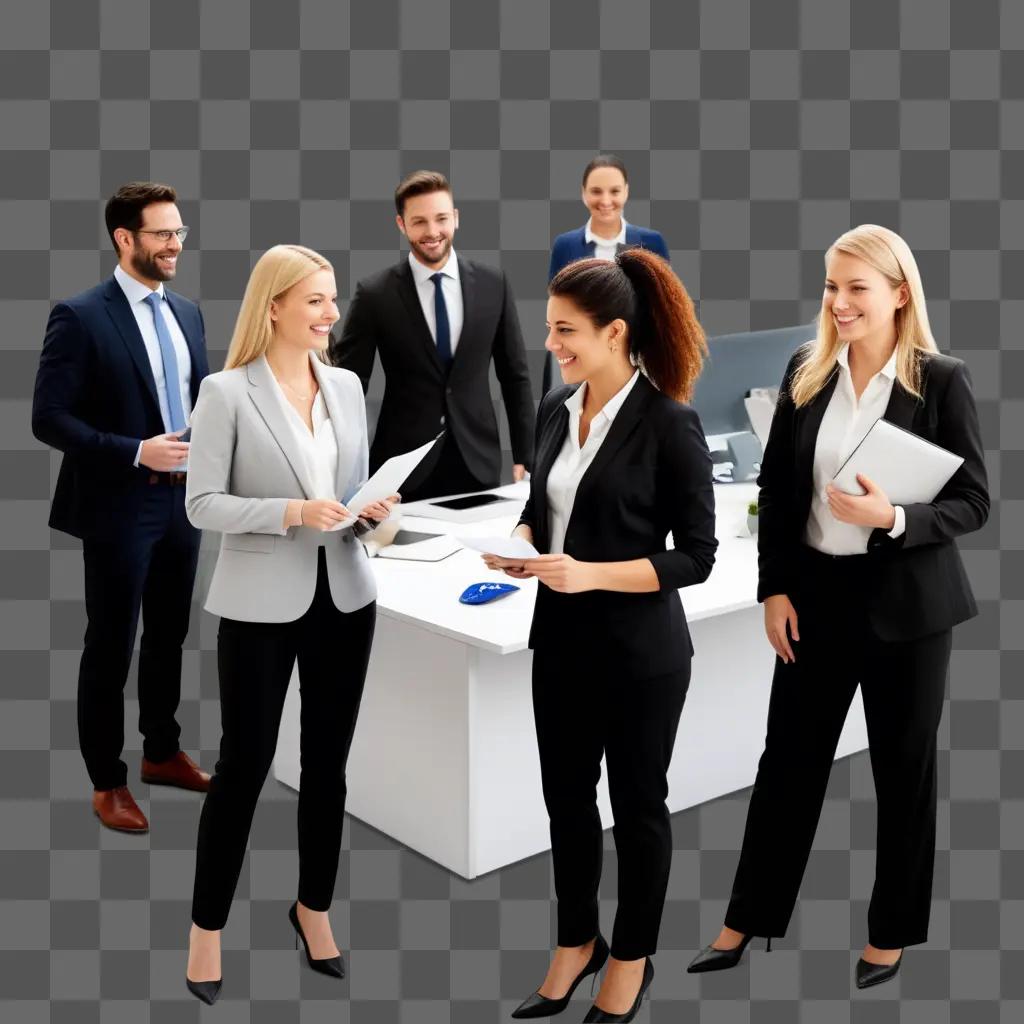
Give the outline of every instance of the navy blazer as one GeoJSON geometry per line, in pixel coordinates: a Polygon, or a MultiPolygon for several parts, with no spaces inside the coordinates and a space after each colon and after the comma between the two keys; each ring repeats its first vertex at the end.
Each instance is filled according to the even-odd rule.
{"type": "MultiPolygon", "coordinates": [[[[36,379],[32,411],[32,430],[37,439],[64,453],[51,508],[49,526],[80,538],[113,538],[135,520],[150,470],[132,465],[141,441],[165,432],[149,357],[128,300],[113,275],[90,290],[56,304],[50,312],[36,379]]],[[[166,300],[184,335],[191,357],[191,393],[194,406],[202,379],[209,373],[203,319],[197,304],[165,288],[166,300]]]]}
{"type": "MultiPolygon", "coordinates": [[[[868,612],[875,633],[884,641],[906,641],[947,629],[977,614],[977,607],[954,538],[979,529],[986,523],[990,506],[982,440],[967,367],[961,360],[934,352],[922,358],[922,399],[916,398],[895,381],[883,419],[963,457],[965,461],[932,502],[905,505],[905,533],[893,540],[884,529],[872,530],[868,544],[869,557],[874,559],[872,592],[868,612]]],[[[759,569],[758,600],[777,594],[787,594],[798,608],[802,589],[801,550],[813,492],[813,462],[818,431],[839,377],[837,367],[809,404],[797,409],[790,394],[792,378],[807,351],[803,347],[792,357],[784,378],[759,474],[759,569]]]]}
{"type": "MultiPolygon", "coordinates": [[[[576,260],[595,256],[596,243],[585,241],[586,224],[583,227],[558,235],[552,245],[549,268],[549,282],[563,267],[576,260]]],[[[662,235],[655,230],[626,223],[626,245],[631,247],[636,246],[648,249],[663,257],[667,262],[670,258],[668,248],[662,235]]]]}
{"type": "MultiPolygon", "coordinates": [[[[636,679],[675,672],[690,661],[692,646],[678,589],[705,581],[712,570],[717,547],[711,458],[697,412],[663,394],[641,373],[579,484],[564,538],[563,553],[582,561],[607,562],[649,558],[659,579],[659,591],[645,593],[594,591],[564,595],[539,583],[529,643],[531,648],[577,656],[582,645],[599,638],[592,646],[604,663],[629,672],[636,679]],[[666,549],[667,534],[672,533],[674,548],[666,549]]],[[[535,546],[541,554],[550,552],[550,531],[547,486],[548,476],[568,434],[570,416],[564,402],[575,388],[561,384],[542,399],[537,420],[536,465],[530,480],[530,495],[519,522],[530,525],[535,546]]]]}
{"type": "MultiPolygon", "coordinates": [[[[551,251],[549,267],[549,282],[562,269],[573,261],[595,256],[596,243],[585,240],[586,224],[584,226],[559,235],[555,238],[551,251]]],[[[648,249],[663,257],[668,262],[670,258],[668,248],[662,235],[655,230],[626,223],[626,245],[630,247],[636,246],[648,249]]],[[[542,383],[542,396],[550,390],[556,379],[553,358],[547,352],[544,363],[542,383]]]]}

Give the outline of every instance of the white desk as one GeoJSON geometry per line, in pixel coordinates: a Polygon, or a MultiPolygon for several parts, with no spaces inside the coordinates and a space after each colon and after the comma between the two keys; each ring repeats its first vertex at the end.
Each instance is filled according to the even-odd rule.
{"type": "MultiPolygon", "coordinates": [[[[508,578],[486,569],[478,554],[463,549],[439,564],[374,559],[379,591],[376,634],[361,709],[348,763],[348,811],[359,819],[466,878],[472,878],[550,848],[548,823],[543,803],[530,693],[531,652],[526,648],[537,582],[521,581],[522,591],[485,606],[461,606],[457,598],[469,583],[508,578]]],[[[756,602],[756,544],[745,532],[746,504],[757,495],[754,484],[716,485],[718,552],[710,580],[681,592],[695,650],[691,680],[669,775],[669,810],[675,812],[751,785],[762,749],[774,655],[763,634],[762,610],[756,602]]],[[[284,708],[275,765],[275,777],[294,788],[299,784],[299,706],[295,674],[284,708]]],[[[402,513],[408,529],[479,536],[510,532],[518,518],[518,503],[509,517],[455,526],[402,513]]],[[[858,691],[836,755],[848,755],[868,745],[858,691]]],[[[598,795],[605,828],[613,824],[604,778],[598,795]]],[[[497,492],[526,500],[526,483],[502,488],[497,492]]],[[[339,685],[344,685],[344,652],[339,651],[339,685]]]]}

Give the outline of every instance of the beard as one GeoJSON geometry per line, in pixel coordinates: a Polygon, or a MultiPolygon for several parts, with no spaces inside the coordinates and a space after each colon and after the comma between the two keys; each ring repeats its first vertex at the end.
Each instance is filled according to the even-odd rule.
{"type": "Polygon", "coordinates": [[[429,265],[440,266],[446,262],[449,256],[452,245],[452,239],[449,237],[443,240],[442,248],[439,254],[435,256],[410,239],[409,242],[411,248],[421,262],[429,265]]]}
{"type": "Polygon", "coordinates": [[[176,273],[176,267],[168,269],[157,262],[157,255],[142,251],[137,251],[131,255],[131,266],[142,278],[161,282],[172,280],[176,273]]]}

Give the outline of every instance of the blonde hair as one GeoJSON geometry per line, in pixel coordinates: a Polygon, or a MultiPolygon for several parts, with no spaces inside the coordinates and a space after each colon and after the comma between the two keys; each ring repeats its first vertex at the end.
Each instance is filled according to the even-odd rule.
{"type": "MultiPolygon", "coordinates": [[[[929,323],[921,278],[914,256],[905,241],[896,233],[880,225],[863,224],[841,235],[825,253],[825,264],[836,253],[844,253],[862,260],[881,273],[894,289],[905,283],[908,291],[908,301],[895,311],[896,342],[896,377],[905,390],[920,398],[922,354],[938,351],[929,323]]],[[[790,390],[795,406],[800,407],[810,402],[826,383],[836,366],[837,356],[842,346],[832,315],[823,308],[819,314],[816,338],[806,345],[806,357],[793,376],[790,390]]]]}
{"type": "Polygon", "coordinates": [[[229,369],[246,365],[266,353],[273,339],[273,326],[270,314],[270,302],[279,299],[293,286],[319,270],[333,270],[331,263],[319,253],[300,245],[282,244],[268,249],[257,261],[251,272],[242,301],[227,355],[224,368],[229,369]]]}

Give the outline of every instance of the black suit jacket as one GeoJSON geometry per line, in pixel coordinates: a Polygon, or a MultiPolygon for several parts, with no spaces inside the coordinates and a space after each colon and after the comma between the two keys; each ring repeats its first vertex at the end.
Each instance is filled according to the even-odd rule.
{"type": "MultiPolygon", "coordinates": [[[[135,521],[150,471],[133,465],[140,441],[164,432],[154,378],[144,342],[126,296],[114,276],[88,291],[56,304],[50,312],[34,389],[32,428],[36,438],[64,453],[51,508],[49,526],[78,537],[115,538],[135,521]]],[[[191,358],[191,396],[194,405],[202,379],[209,373],[203,320],[198,305],[165,288],[166,300],[186,339],[191,358]]]]}
{"type": "MultiPolygon", "coordinates": [[[[562,595],[539,583],[529,646],[577,654],[591,644],[602,662],[617,666],[640,678],[673,672],[688,662],[693,650],[677,589],[704,581],[711,572],[717,547],[711,459],[698,415],[693,409],[662,394],[641,374],[617,415],[579,485],[565,537],[563,552],[580,561],[608,562],[650,558],[659,579],[660,591],[643,594],[596,591],[562,595]],[[675,549],[666,550],[666,536],[671,532],[675,549]]],[[[538,415],[536,468],[531,477],[530,496],[520,521],[531,525],[536,549],[545,554],[550,546],[547,479],[569,429],[569,414],[563,403],[575,388],[561,385],[543,397],[538,415]]]]}
{"type": "Polygon", "coordinates": [[[493,358],[509,422],[514,462],[532,467],[534,406],[524,348],[513,297],[502,271],[458,257],[464,312],[463,324],[450,371],[446,375],[424,315],[407,259],[357,284],[340,339],[330,345],[332,363],[357,373],[367,391],[377,352],[386,377],[385,390],[370,454],[371,473],[391,456],[422,446],[445,428],[454,440],[469,470],[479,481],[500,480],[501,449],[498,425],[489,389],[489,367],[493,358]]]}
{"type": "MultiPolygon", "coordinates": [[[[980,528],[986,521],[990,506],[981,435],[967,367],[959,360],[939,353],[926,355],[922,364],[922,397],[919,401],[896,381],[883,418],[963,457],[965,461],[932,503],[905,505],[906,529],[895,541],[882,528],[872,531],[868,546],[877,585],[873,588],[869,611],[872,628],[885,641],[910,640],[949,628],[977,614],[977,608],[954,538],[980,528]]],[[[813,460],[818,431],[838,378],[838,366],[814,400],[797,410],[789,394],[792,377],[804,356],[802,349],[792,358],[786,372],[759,474],[759,602],[774,594],[792,595],[800,590],[800,552],[813,491],[813,460]]]]}

